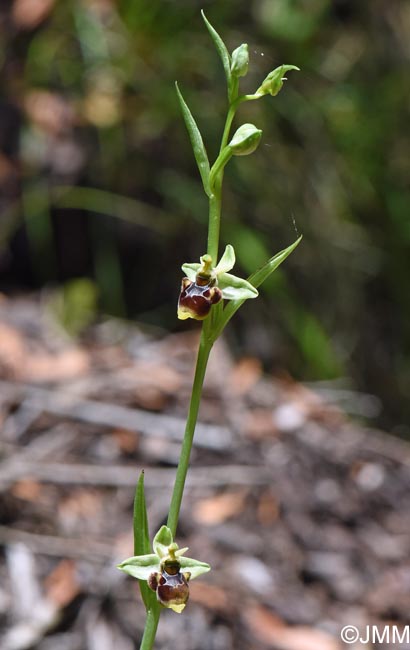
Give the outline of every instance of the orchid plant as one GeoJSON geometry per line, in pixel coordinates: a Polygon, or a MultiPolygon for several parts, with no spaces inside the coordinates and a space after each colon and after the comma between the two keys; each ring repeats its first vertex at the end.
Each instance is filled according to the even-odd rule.
{"type": "Polygon", "coordinates": [[[210,570],[209,564],[185,556],[186,548],[180,549],[174,541],[189,463],[206,369],[212,347],[233,315],[245,301],[258,297],[258,287],[288,256],[300,242],[301,237],[271,258],[248,278],[244,279],[230,273],[235,264],[235,251],[229,243],[218,262],[218,256],[224,170],[232,156],[245,156],[254,152],[260,143],[262,131],[252,124],[247,123],[240,126],[230,139],[232,123],[238,108],[243,102],[259,99],[267,95],[276,96],[283,86],[288,71],[299,69],[292,65],[282,65],[271,71],[253,94],[239,95],[239,79],[247,74],[249,63],[248,44],[242,44],[230,54],[221,38],[202,12],[203,19],[222,61],[227,82],[228,108],[219,154],[211,167],[201,133],[176,83],[177,95],[204,189],[209,201],[209,219],[207,249],[198,262],[182,264],[182,269],[185,275],[182,280],[177,315],[182,320],[190,318],[202,321],[202,326],[193,384],[186,425],[166,526],[162,526],[155,536],[151,547],[144,489],[144,476],[142,472],[137,485],[134,503],[134,556],[123,561],[118,568],[138,580],[142,597],[146,610],[146,622],[140,650],[149,650],[153,647],[161,611],[166,608],[181,614],[189,598],[189,581],[210,570]]]}

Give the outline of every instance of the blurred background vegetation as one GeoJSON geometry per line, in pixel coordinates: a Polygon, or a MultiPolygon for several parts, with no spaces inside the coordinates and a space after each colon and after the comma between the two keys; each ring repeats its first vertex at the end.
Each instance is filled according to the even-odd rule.
{"type": "Polygon", "coordinates": [[[264,286],[262,298],[241,310],[229,332],[230,342],[237,354],[257,355],[269,370],[290,372],[295,378],[333,389],[342,398],[351,388],[377,397],[363,401],[356,411],[400,435],[409,436],[410,338],[409,99],[410,3],[398,0],[227,0],[223,2],[147,0],[16,0],[1,5],[0,183],[1,187],[0,253],[1,290],[8,294],[53,286],[52,302],[66,328],[76,334],[99,312],[132,319],[151,327],[176,331],[188,325],[177,321],[175,311],[183,261],[194,261],[205,251],[207,207],[173,88],[176,78],[201,128],[211,159],[215,157],[226,110],[223,69],[199,14],[202,7],[231,50],[242,42],[250,43],[251,67],[241,89],[252,93],[270,70],[284,62],[299,66],[278,97],[251,102],[240,109],[239,120],[253,122],[264,131],[263,144],[251,158],[232,160],[226,174],[222,239],[235,245],[240,273],[247,274],[303,232],[304,242],[264,286]]]}

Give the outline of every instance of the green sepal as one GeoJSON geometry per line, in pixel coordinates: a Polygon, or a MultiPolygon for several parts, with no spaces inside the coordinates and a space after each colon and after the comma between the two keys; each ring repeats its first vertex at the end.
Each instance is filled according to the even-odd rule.
{"type": "Polygon", "coordinates": [[[228,273],[224,273],[219,275],[218,276],[218,285],[222,292],[223,298],[229,300],[244,300],[258,297],[258,291],[251,283],[244,279],[228,273]]]}
{"type": "MultiPolygon", "coordinates": [[[[144,471],[142,471],[137,484],[134,500],[133,519],[134,547],[134,556],[150,554],[151,548],[150,543],[148,522],[145,495],[144,486],[144,471]]],[[[139,582],[140,592],[147,611],[152,604],[152,597],[153,593],[149,588],[145,580],[139,582]]]]}
{"type": "Polygon", "coordinates": [[[182,573],[187,569],[190,573],[190,579],[194,579],[207,572],[211,569],[210,565],[206,563],[198,561],[198,560],[186,557],[178,557],[182,573]]]}
{"type": "Polygon", "coordinates": [[[206,17],[204,12],[205,11],[201,10],[202,17],[213,41],[221,59],[224,69],[226,77],[228,89],[228,96],[230,99],[232,81],[231,72],[231,59],[228,51],[222,39],[218,33],[213,27],[206,17]]]}
{"type": "Polygon", "coordinates": [[[166,557],[168,554],[169,545],[173,544],[173,536],[171,530],[167,526],[163,525],[158,531],[155,536],[153,542],[153,549],[157,556],[161,558],[166,557]]]}
{"type": "Polygon", "coordinates": [[[149,588],[146,582],[151,574],[160,571],[160,560],[157,554],[147,554],[145,555],[139,555],[128,558],[118,565],[116,566],[121,570],[127,574],[139,580],[141,585],[141,587],[144,583],[148,590],[149,588]]]}
{"type": "Polygon", "coordinates": [[[232,245],[228,244],[225,249],[223,254],[215,269],[215,272],[217,275],[221,273],[226,273],[234,267],[236,259],[234,249],[232,245]]]}
{"type": "Polygon", "coordinates": [[[189,135],[193,151],[201,177],[205,192],[209,197],[211,193],[209,182],[210,167],[208,158],[201,134],[189,108],[184,99],[179,89],[177,81],[175,84],[178,98],[187,130],[189,135]]]}
{"type": "Polygon", "coordinates": [[[181,268],[190,281],[195,282],[196,280],[196,276],[198,272],[202,265],[198,263],[184,263],[181,268]]]}

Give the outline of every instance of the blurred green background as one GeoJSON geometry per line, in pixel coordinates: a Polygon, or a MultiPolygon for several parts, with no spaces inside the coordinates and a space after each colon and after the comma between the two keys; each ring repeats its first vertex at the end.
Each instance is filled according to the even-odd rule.
{"type": "Polygon", "coordinates": [[[202,130],[211,160],[215,157],[227,106],[222,66],[199,14],[202,7],[231,50],[244,41],[250,45],[251,70],[242,84],[243,92],[253,92],[269,71],[284,62],[299,66],[276,98],[268,97],[241,107],[236,124],[251,121],[264,130],[263,143],[253,157],[233,159],[225,174],[223,243],[232,242],[237,252],[239,273],[248,274],[303,232],[304,242],[264,286],[261,299],[241,309],[228,335],[235,353],[259,356],[268,370],[289,372],[296,378],[330,388],[336,396],[349,398],[351,388],[377,397],[356,402],[350,409],[399,435],[409,436],[410,338],[409,98],[410,3],[343,0],[262,0],[211,2],[151,0],[15,0],[0,9],[1,34],[0,179],[1,188],[0,255],[1,291],[9,293],[56,286],[60,318],[73,333],[81,330],[95,310],[174,331],[188,326],[176,320],[175,309],[183,261],[195,261],[206,247],[207,206],[174,91],[176,78],[202,130]]]}

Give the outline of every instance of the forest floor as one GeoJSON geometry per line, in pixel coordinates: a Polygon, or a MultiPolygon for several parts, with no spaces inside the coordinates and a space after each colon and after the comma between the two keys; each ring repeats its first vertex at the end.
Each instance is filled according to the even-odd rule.
{"type": "MultiPolygon", "coordinates": [[[[223,341],[216,345],[210,363],[177,539],[180,546],[190,546],[189,555],[210,563],[213,570],[192,583],[189,605],[181,616],[164,610],[157,637],[157,650],[340,650],[344,648],[410,648],[409,642],[343,645],[339,634],[344,625],[357,626],[364,638],[370,625],[405,631],[410,611],[410,444],[386,434],[359,426],[317,393],[287,377],[275,378],[264,375],[255,358],[234,360],[223,341]]],[[[0,647],[4,650],[134,650],[140,638],[145,620],[136,582],[116,569],[116,564],[132,554],[132,507],[134,488],[140,472],[144,469],[151,532],[155,532],[166,519],[190,391],[198,333],[153,337],[134,325],[108,320],[92,328],[79,343],[66,336],[37,298],[2,299],[0,303],[0,415],[2,427],[0,450],[0,647]]]]}

